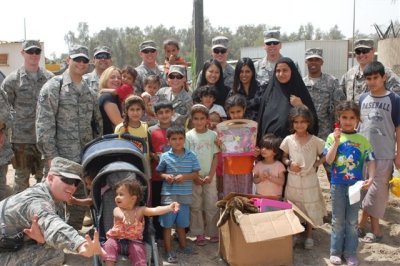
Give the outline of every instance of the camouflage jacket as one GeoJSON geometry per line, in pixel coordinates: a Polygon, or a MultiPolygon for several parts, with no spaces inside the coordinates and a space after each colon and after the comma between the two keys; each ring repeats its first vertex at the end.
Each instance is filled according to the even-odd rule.
{"type": "Polygon", "coordinates": [[[102,132],[102,121],[100,111],[98,106],[96,93],[90,89],[84,80],[81,81],[81,89],[77,88],[70,78],[69,69],[62,74],[62,85],[60,77],[55,77],[47,82],[43,87],[40,93],[37,107],[36,130],[38,148],[47,160],[59,156],[78,162],[80,161],[80,154],[83,147],[95,137],[91,124],[95,121],[98,126],[98,132],[102,132]]]}
{"type": "Polygon", "coordinates": [[[5,129],[3,132],[5,135],[5,141],[4,145],[0,146],[0,166],[2,166],[8,164],[13,156],[13,153],[9,139],[8,132],[11,125],[11,118],[12,120],[10,107],[8,103],[6,93],[2,90],[0,90],[0,124],[5,124],[5,129]]]}
{"type": "Polygon", "coordinates": [[[268,84],[273,74],[276,63],[275,62],[271,62],[267,60],[267,57],[262,58],[264,59],[259,60],[254,63],[256,74],[257,81],[261,84],[259,85],[264,85],[268,84]]]}
{"type": "Polygon", "coordinates": [[[143,64],[143,61],[142,64],[135,68],[136,72],[137,71],[138,75],[135,82],[135,94],[140,96],[144,91],[144,81],[147,76],[151,75],[155,75],[159,76],[161,85],[160,88],[168,86],[165,78],[164,77],[163,66],[157,66],[155,70],[150,69],[150,68],[143,64]]]}
{"type": "MultiPolygon", "coordinates": [[[[343,75],[340,82],[340,87],[345,94],[348,100],[352,100],[358,102],[359,96],[363,93],[369,91],[366,84],[365,78],[362,71],[358,65],[352,67],[348,72],[343,75]]],[[[385,67],[386,76],[387,76],[385,83],[386,89],[390,90],[400,95],[400,78],[389,68],[385,67]]]]}
{"type": "Polygon", "coordinates": [[[35,122],[36,106],[39,93],[42,87],[48,80],[54,76],[54,74],[40,67],[37,73],[37,81],[27,73],[25,67],[21,67],[7,76],[2,84],[2,88],[7,94],[9,103],[14,113],[14,119],[12,127],[11,143],[25,143],[34,144],[36,143],[35,128],[35,122]]]}
{"type": "Polygon", "coordinates": [[[99,78],[100,78],[97,74],[96,70],[94,69],[93,71],[89,73],[84,75],[83,77],[88,84],[91,89],[95,92],[98,93],[99,91],[99,78]]]}
{"type": "Polygon", "coordinates": [[[339,89],[339,84],[338,79],[331,75],[322,72],[320,79],[315,82],[308,76],[304,77],[303,80],[309,92],[314,104],[317,113],[318,119],[319,131],[318,136],[322,139],[326,140],[327,136],[333,131],[333,127],[335,119],[335,108],[339,102],[345,100],[345,96],[342,90],[339,89]]]}
{"type": "MultiPolygon", "coordinates": [[[[43,182],[35,185],[18,194],[9,197],[6,206],[4,214],[4,220],[6,232],[9,235],[20,232],[26,228],[30,228],[33,215],[38,214],[38,223],[46,242],[46,244],[57,249],[62,249],[66,248],[75,252],[79,246],[85,242],[85,239],[74,229],[64,221],[63,216],[65,208],[64,204],[54,200],[47,182],[43,182]]],[[[3,208],[5,200],[0,201],[0,212],[3,208]]]]}
{"type": "MultiPolygon", "coordinates": [[[[223,73],[224,85],[228,87],[230,88],[228,89],[232,89],[233,85],[235,70],[230,64],[227,64],[227,65],[224,70],[223,68],[223,73]]],[[[200,87],[202,72],[201,70],[200,72],[197,79],[196,85],[196,89],[200,87]]]]}

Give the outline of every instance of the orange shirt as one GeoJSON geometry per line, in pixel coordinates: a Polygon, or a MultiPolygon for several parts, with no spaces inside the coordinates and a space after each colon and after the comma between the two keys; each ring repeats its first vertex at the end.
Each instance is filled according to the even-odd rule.
{"type": "Polygon", "coordinates": [[[224,167],[223,169],[224,173],[229,174],[235,174],[235,175],[252,173],[254,162],[254,157],[252,156],[232,156],[228,157],[224,157],[224,167]]]}

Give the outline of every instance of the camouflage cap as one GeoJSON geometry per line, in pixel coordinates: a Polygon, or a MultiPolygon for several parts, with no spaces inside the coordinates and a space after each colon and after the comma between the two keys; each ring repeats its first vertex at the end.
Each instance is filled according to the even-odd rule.
{"type": "Polygon", "coordinates": [[[367,48],[372,49],[374,46],[374,41],[371,39],[358,39],[360,40],[356,40],[354,44],[354,49],[361,48],[367,48]]]}
{"type": "Polygon", "coordinates": [[[186,76],[186,71],[185,66],[179,65],[171,65],[169,69],[169,72],[167,73],[178,73],[182,75],[182,76],[186,76]]]}
{"type": "Polygon", "coordinates": [[[278,30],[270,30],[268,31],[264,31],[264,43],[275,41],[273,42],[280,42],[280,31],[278,30]]]}
{"type": "Polygon", "coordinates": [[[36,48],[41,50],[42,49],[41,46],[40,42],[37,40],[25,40],[22,45],[23,50],[25,51],[29,50],[33,48],[36,48]]]}
{"type": "Polygon", "coordinates": [[[70,160],[60,157],[54,157],[56,158],[52,159],[51,164],[49,171],[50,172],[61,175],[61,176],[73,179],[76,179],[81,180],[81,176],[83,171],[83,167],[79,164],[70,160]]]}
{"type": "Polygon", "coordinates": [[[151,40],[147,40],[147,41],[142,42],[139,47],[140,48],[140,52],[141,52],[146,49],[153,49],[157,50],[155,42],[151,40]]]}
{"type": "Polygon", "coordinates": [[[212,49],[217,48],[223,48],[228,49],[229,45],[229,39],[227,37],[221,36],[217,36],[212,39],[212,49]]]}
{"type": "Polygon", "coordinates": [[[94,56],[98,55],[96,54],[105,53],[111,55],[111,49],[107,46],[97,46],[94,50],[94,56]]]}
{"type": "Polygon", "coordinates": [[[79,57],[84,57],[88,59],[89,61],[89,52],[87,47],[85,46],[79,45],[75,45],[73,46],[72,46],[69,52],[69,57],[72,59],[79,57]]]}
{"type": "Polygon", "coordinates": [[[305,58],[306,60],[310,58],[318,58],[323,59],[323,52],[322,48],[309,48],[311,49],[307,49],[305,54],[305,58]]]}

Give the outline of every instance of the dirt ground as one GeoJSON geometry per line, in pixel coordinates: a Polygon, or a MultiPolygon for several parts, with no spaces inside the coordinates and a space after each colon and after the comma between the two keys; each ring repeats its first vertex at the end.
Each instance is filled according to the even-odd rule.
{"type": "MultiPolygon", "coordinates": [[[[360,241],[359,248],[359,253],[360,265],[380,265],[385,266],[400,265],[400,198],[396,198],[391,195],[384,219],[380,222],[384,233],[383,240],[379,243],[368,244],[360,241]]],[[[330,221],[331,211],[331,205],[329,191],[329,184],[322,170],[319,175],[324,197],[328,210],[328,216],[324,225],[314,231],[314,235],[315,247],[311,250],[305,250],[300,242],[294,248],[294,266],[317,265],[330,265],[329,260],[329,249],[331,229],[330,221]]],[[[189,244],[193,245],[196,254],[192,255],[184,255],[178,254],[179,265],[228,265],[218,256],[218,244],[213,243],[209,243],[205,246],[199,247],[194,244],[194,238],[189,236],[189,244]]],[[[66,251],[65,265],[73,266],[77,265],[82,266],[87,266],[92,265],[92,259],[84,258],[66,251]]],[[[12,184],[13,169],[10,167],[8,174],[8,185],[12,184]]],[[[158,248],[161,258],[163,255],[162,246],[158,248]]],[[[118,265],[129,265],[129,262],[123,262],[118,265]]],[[[164,261],[162,265],[171,265],[164,261]]],[[[83,231],[89,230],[84,228],[83,231]]]]}

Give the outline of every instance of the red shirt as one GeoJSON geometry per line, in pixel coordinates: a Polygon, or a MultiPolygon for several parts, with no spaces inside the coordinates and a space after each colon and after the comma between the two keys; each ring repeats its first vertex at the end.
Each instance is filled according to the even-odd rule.
{"type": "MultiPolygon", "coordinates": [[[[167,133],[166,134],[167,128],[160,128],[159,124],[158,124],[149,128],[149,136],[151,144],[150,147],[151,152],[159,154],[167,151],[171,148],[168,144],[167,133]]],[[[160,175],[156,170],[157,164],[158,166],[159,161],[152,160],[151,162],[152,180],[155,181],[160,181],[164,180],[160,177],[160,175]]]]}

